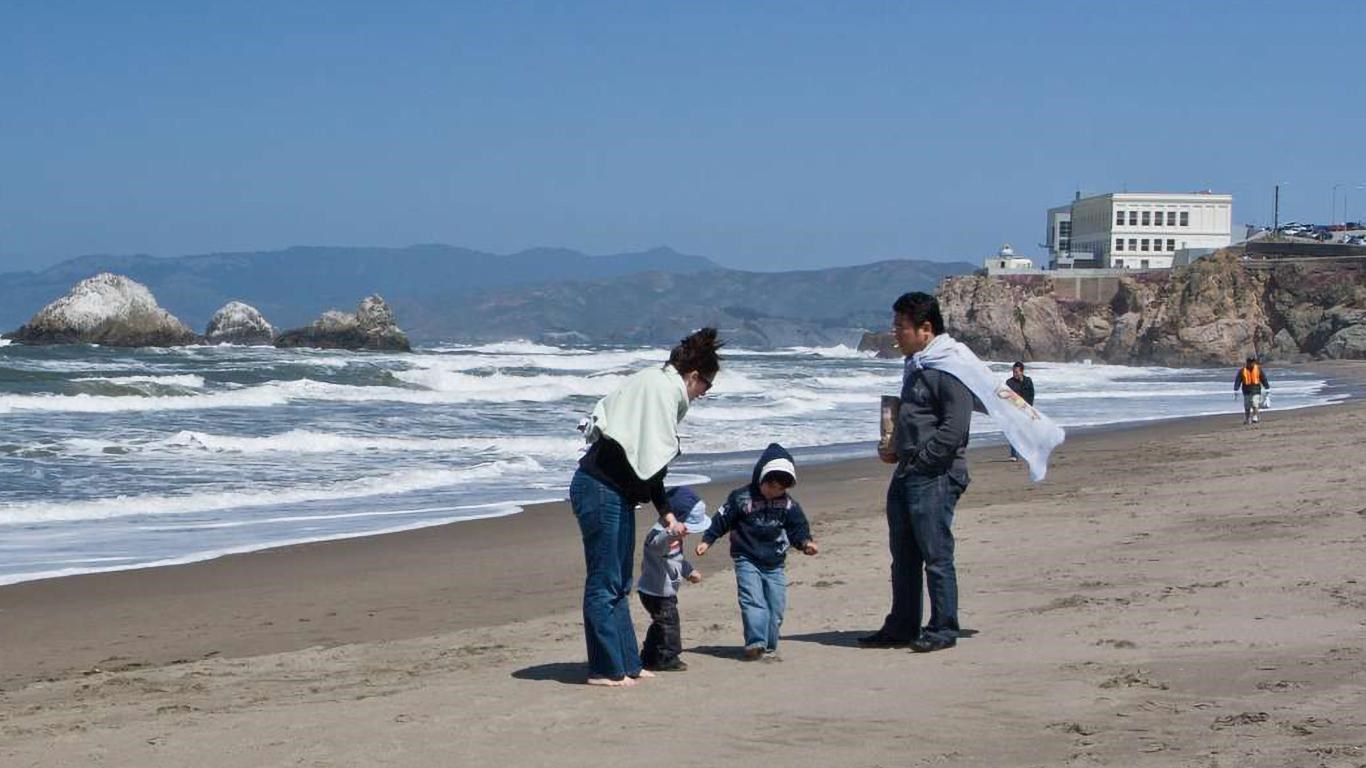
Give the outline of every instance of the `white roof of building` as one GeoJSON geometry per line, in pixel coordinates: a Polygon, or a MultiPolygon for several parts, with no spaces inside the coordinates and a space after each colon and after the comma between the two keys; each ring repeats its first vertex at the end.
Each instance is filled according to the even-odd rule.
{"type": "Polygon", "coordinates": [[[1232,194],[1216,193],[1209,191],[1198,191],[1187,193],[1153,192],[1115,192],[1089,196],[1075,202],[1104,198],[1108,198],[1116,201],[1137,202],[1157,201],[1162,202],[1188,202],[1192,201],[1209,202],[1232,202],[1232,194]]]}

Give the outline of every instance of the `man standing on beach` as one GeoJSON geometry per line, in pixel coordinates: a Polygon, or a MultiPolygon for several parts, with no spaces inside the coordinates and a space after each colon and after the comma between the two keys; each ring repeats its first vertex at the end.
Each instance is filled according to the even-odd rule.
{"type": "Polygon", "coordinates": [[[1241,390],[1245,417],[1244,424],[1258,424],[1263,390],[1269,390],[1269,383],[1255,356],[1248,356],[1244,366],[1239,369],[1235,377],[1234,387],[1235,391],[1241,390]]]}
{"type": "MultiPolygon", "coordinates": [[[[1029,405],[1034,405],[1035,393],[1033,379],[1025,375],[1025,364],[1021,361],[1016,361],[1012,367],[1012,376],[1006,380],[1006,385],[1029,405]]],[[[1020,459],[1012,444],[1010,448],[1010,460],[1015,462],[1020,459]]]]}
{"type": "Polygon", "coordinates": [[[881,458],[897,464],[886,497],[891,555],[892,607],[879,631],[859,639],[859,646],[871,648],[908,646],[915,652],[930,652],[954,647],[959,632],[952,524],[955,505],[969,483],[965,454],[975,396],[959,378],[945,371],[922,366],[923,358],[934,354],[936,346],[958,345],[944,333],[943,317],[935,297],[918,291],[901,296],[893,306],[895,343],[906,358],[894,439],[881,458]],[[927,583],[930,603],[930,620],[922,631],[923,588],[927,583]]]}

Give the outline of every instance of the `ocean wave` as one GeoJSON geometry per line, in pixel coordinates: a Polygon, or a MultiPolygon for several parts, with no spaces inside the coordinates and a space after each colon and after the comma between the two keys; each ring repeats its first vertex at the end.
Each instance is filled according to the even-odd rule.
{"type": "MultiPolygon", "coordinates": [[[[462,400],[476,400],[508,402],[533,400],[538,401],[558,400],[573,396],[603,396],[611,392],[624,379],[625,375],[585,376],[561,376],[540,374],[527,376],[510,375],[497,371],[487,375],[477,375],[433,367],[394,372],[394,376],[401,381],[421,387],[431,393],[441,393],[439,401],[462,400]]],[[[422,395],[416,395],[417,400],[427,399],[422,395]]],[[[401,400],[413,395],[404,395],[401,400]]]]}
{"type": "Polygon", "coordinates": [[[728,354],[737,356],[768,357],[812,357],[836,359],[876,359],[876,354],[872,351],[861,351],[843,344],[838,344],[830,347],[816,347],[802,346],[788,347],[771,350],[756,350],[737,348],[729,348],[724,351],[728,354]]]}
{"type": "Polygon", "coordinates": [[[667,360],[667,351],[656,349],[588,351],[584,350],[557,350],[554,354],[547,352],[495,353],[474,349],[435,348],[437,354],[416,356],[408,362],[413,367],[432,367],[456,371],[521,368],[554,371],[616,371],[624,369],[638,369],[653,364],[661,364],[667,360]]]}
{"type": "Polygon", "coordinates": [[[510,516],[521,512],[521,507],[514,504],[487,505],[489,512],[445,516],[381,528],[303,536],[272,538],[239,545],[194,551],[172,557],[139,559],[127,558],[121,565],[94,565],[99,559],[85,561],[92,564],[83,567],[51,568],[54,563],[46,563],[41,570],[0,573],[0,586],[27,581],[141,568],[163,567],[211,560],[226,556],[282,547],[295,546],[312,543],[382,535],[461,522],[510,516]]]}
{"type": "Polygon", "coordinates": [[[154,396],[123,396],[82,394],[68,395],[45,394],[0,396],[0,414],[27,411],[51,412],[103,413],[217,409],[222,408],[259,408],[283,405],[289,401],[288,395],[271,387],[259,387],[233,391],[198,395],[154,396]]]}
{"type": "Polygon", "coordinates": [[[173,374],[167,375],[100,376],[96,377],[81,377],[70,379],[74,382],[97,382],[121,385],[136,384],[149,384],[202,389],[205,385],[205,377],[195,374],[173,374]]]}
{"type": "Polygon", "coordinates": [[[210,452],[254,454],[261,453],[297,453],[301,454],[455,452],[463,456],[473,456],[490,453],[512,456],[567,458],[576,456],[584,442],[577,437],[551,438],[502,436],[445,438],[394,437],[337,434],[303,430],[295,430],[266,436],[241,436],[213,434],[186,430],[166,439],[138,445],[122,446],[137,451],[194,449],[210,452]]]}
{"type": "Polygon", "coordinates": [[[412,470],[317,486],[304,486],[267,490],[225,490],[177,495],[120,496],[90,500],[50,501],[0,506],[0,526],[97,520],[133,516],[165,516],[323,501],[345,500],[376,496],[387,496],[460,485],[507,475],[542,471],[542,465],[531,458],[522,458],[491,462],[463,469],[430,469],[412,470]]]}

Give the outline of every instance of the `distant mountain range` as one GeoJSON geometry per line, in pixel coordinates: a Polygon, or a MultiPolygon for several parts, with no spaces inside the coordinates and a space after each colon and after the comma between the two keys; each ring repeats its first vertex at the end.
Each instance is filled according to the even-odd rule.
{"type": "Polygon", "coordinates": [[[701,324],[719,325],[735,343],[747,346],[853,343],[862,329],[886,327],[890,301],[906,290],[932,290],[942,277],[971,272],[970,264],[920,261],[887,261],[862,266],[780,273],[756,273],[723,268],[708,259],[664,248],[594,257],[567,249],[538,248],[504,256],[435,243],[401,248],[297,247],[271,252],[213,254],[167,258],[140,256],[82,256],[40,271],[0,274],[0,329],[13,330],[80,280],[108,270],[148,285],[162,306],[199,331],[226,301],[237,299],[257,307],[278,329],[307,324],[328,308],[351,309],[362,297],[376,292],[391,302],[400,323],[414,340],[484,341],[517,338],[608,343],[669,343],[701,324]]]}

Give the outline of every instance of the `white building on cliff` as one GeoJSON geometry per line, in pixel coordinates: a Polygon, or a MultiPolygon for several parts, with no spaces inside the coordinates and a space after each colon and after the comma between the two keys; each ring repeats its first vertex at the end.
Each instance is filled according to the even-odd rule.
{"type": "MultiPolygon", "coordinates": [[[[1232,240],[1232,196],[1207,191],[1187,194],[1159,193],[1111,193],[1076,199],[1070,206],[1070,239],[1067,245],[1071,257],[1064,262],[1055,256],[1051,265],[1054,269],[1067,267],[1085,257],[1085,266],[1121,269],[1171,269],[1176,252],[1188,249],[1210,249],[1228,246],[1232,240]]],[[[1057,225],[1060,208],[1049,210],[1050,234],[1057,225]]]]}
{"type": "Polygon", "coordinates": [[[984,266],[989,274],[996,274],[1004,272],[1030,271],[1035,268],[1032,260],[1015,254],[1010,244],[1005,243],[996,256],[984,260],[984,266]]]}

